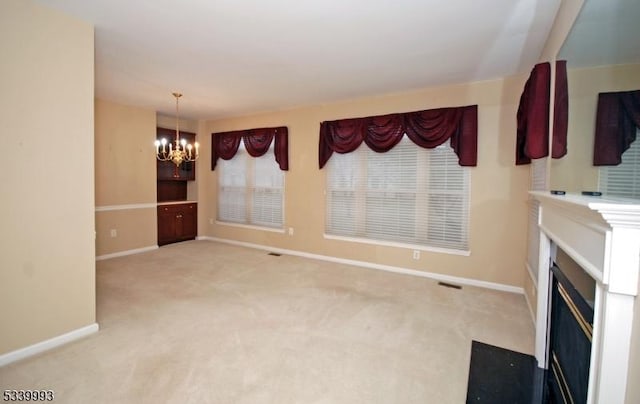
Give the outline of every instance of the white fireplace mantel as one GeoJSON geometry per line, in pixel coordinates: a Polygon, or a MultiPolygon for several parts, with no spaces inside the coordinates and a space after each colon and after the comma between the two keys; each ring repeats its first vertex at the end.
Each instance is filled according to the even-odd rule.
{"type": "Polygon", "coordinates": [[[531,191],[530,195],[540,203],[538,222],[540,229],[540,255],[539,260],[536,335],[536,358],[540,367],[548,367],[547,349],[548,329],[547,318],[549,310],[549,297],[551,245],[555,244],[562,249],[586,271],[596,282],[596,288],[588,403],[624,403],[626,390],[635,300],[638,293],[638,283],[640,271],[640,201],[618,198],[586,196],[573,194],[555,195],[541,191],[531,191]]]}

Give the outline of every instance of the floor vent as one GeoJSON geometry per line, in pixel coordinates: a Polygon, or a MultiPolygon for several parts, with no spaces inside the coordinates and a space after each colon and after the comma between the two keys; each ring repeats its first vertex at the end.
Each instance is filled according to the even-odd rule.
{"type": "Polygon", "coordinates": [[[462,289],[462,286],[448,283],[444,282],[438,282],[438,285],[445,287],[456,289],[462,289]]]}
{"type": "Polygon", "coordinates": [[[274,256],[278,257],[282,255],[281,254],[272,252],[269,252],[268,255],[274,256]]]}

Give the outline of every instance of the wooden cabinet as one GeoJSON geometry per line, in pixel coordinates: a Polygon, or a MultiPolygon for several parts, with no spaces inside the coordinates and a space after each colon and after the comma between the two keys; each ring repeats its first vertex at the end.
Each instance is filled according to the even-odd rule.
{"type": "MultiPolygon", "coordinates": [[[[178,168],[172,161],[161,161],[157,160],[157,181],[191,181],[195,180],[195,162],[183,162],[178,168]]],[[[163,138],[170,142],[175,142],[176,129],[157,128],[157,139],[160,140],[163,138]]],[[[180,131],[180,138],[186,139],[188,143],[194,145],[196,135],[193,133],[180,131]]]]}
{"type": "Polygon", "coordinates": [[[158,245],[163,245],[176,242],[195,239],[197,235],[197,203],[186,203],[182,204],[158,205],[158,245]]]}

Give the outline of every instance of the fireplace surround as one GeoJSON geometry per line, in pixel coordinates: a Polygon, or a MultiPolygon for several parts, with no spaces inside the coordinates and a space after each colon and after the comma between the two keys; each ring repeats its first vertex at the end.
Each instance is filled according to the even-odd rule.
{"type": "Polygon", "coordinates": [[[552,274],[550,298],[549,336],[548,345],[549,371],[545,380],[549,403],[585,403],[587,399],[589,382],[593,321],[593,301],[589,297],[595,297],[595,282],[588,282],[591,278],[577,265],[566,264],[567,261],[573,262],[562,250],[558,250],[551,269],[552,274]],[[581,288],[585,283],[587,288],[581,288]],[[575,279],[576,275],[582,279],[575,279]]]}
{"type": "Polygon", "coordinates": [[[540,203],[539,215],[540,239],[536,317],[536,340],[535,355],[539,367],[553,371],[554,359],[551,352],[552,338],[550,327],[551,299],[554,277],[551,269],[556,259],[557,248],[562,249],[592,280],[594,285],[592,333],[591,339],[586,390],[586,403],[625,403],[625,394],[630,380],[628,374],[634,316],[634,307],[637,296],[640,267],[640,201],[616,198],[594,197],[573,194],[555,195],[541,191],[531,191],[531,196],[540,203]]]}

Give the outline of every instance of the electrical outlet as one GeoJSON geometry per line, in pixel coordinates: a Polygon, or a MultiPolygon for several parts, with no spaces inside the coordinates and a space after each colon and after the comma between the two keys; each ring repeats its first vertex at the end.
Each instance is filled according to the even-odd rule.
{"type": "Polygon", "coordinates": [[[294,229],[293,227],[289,227],[288,229],[288,233],[291,237],[294,233],[294,229]]]}
{"type": "Polygon", "coordinates": [[[214,219],[213,218],[209,218],[209,224],[212,225],[214,224],[214,219]]]}
{"type": "Polygon", "coordinates": [[[110,236],[113,238],[117,237],[117,230],[115,229],[111,229],[110,232],[110,236]]]}
{"type": "Polygon", "coordinates": [[[420,259],[420,251],[418,250],[413,250],[413,259],[416,260],[420,259]]]}

